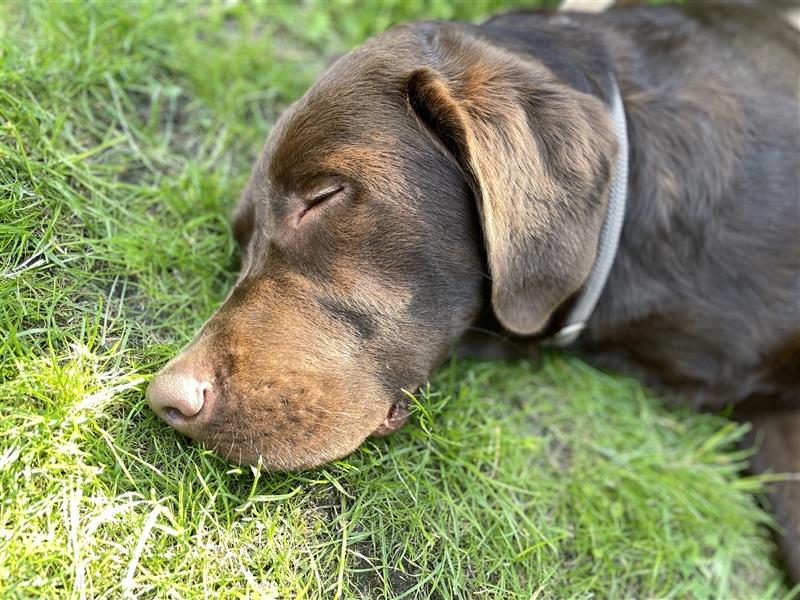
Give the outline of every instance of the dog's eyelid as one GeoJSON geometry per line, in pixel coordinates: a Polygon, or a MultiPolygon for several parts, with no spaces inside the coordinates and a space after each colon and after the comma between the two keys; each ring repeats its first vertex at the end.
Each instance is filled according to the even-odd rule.
{"type": "Polygon", "coordinates": [[[340,183],[336,183],[319,189],[308,195],[304,203],[304,207],[297,216],[297,225],[307,213],[319,205],[340,195],[347,191],[347,186],[340,183]]]}
{"type": "Polygon", "coordinates": [[[343,184],[336,183],[317,190],[308,196],[308,199],[306,203],[306,210],[322,202],[331,198],[346,190],[343,184]]]}

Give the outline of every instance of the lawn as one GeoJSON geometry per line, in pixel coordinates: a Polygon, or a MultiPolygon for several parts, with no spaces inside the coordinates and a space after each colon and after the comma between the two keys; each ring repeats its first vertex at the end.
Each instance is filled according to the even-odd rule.
{"type": "Polygon", "coordinates": [[[660,400],[629,380],[596,371],[565,354],[546,354],[540,363],[448,363],[418,396],[415,416],[403,431],[386,439],[372,440],[351,457],[312,471],[286,475],[232,467],[168,429],[149,411],[143,397],[147,381],[215,309],[234,280],[238,260],[226,221],[262,142],[278,114],[304,91],[332,58],[394,22],[423,17],[475,19],[508,3],[502,1],[289,3],[20,3],[0,2],[0,595],[11,598],[117,597],[410,598],[615,598],[619,597],[778,598],[786,595],[768,534],[769,517],[759,506],[763,481],[738,476],[746,456],[734,448],[743,429],[721,417],[665,409],[660,400]]]}

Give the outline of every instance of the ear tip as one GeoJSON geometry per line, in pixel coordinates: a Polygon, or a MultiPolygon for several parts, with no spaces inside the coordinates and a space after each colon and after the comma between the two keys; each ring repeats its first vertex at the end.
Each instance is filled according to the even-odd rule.
{"type": "Polygon", "coordinates": [[[544,323],[531,320],[533,319],[515,318],[519,315],[505,316],[495,310],[498,320],[505,329],[514,334],[522,336],[531,336],[540,332],[544,327],[544,323]]]}
{"type": "Polygon", "coordinates": [[[541,306],[542,303],[533,299],[527,294],[518,294],[494,294],[492,300],[492,306],[496,317],[503,327],[514,334],[527,336],[539,333],[545,328],[554,309],[550,307],[541,306]]]}

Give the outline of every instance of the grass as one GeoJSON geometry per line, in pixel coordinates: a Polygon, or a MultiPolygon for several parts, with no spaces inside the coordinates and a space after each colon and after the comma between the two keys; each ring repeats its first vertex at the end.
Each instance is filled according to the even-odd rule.
{"type": "Polygon", "coordinates": [[[275,116],[301,94],[330,58],[396,21],[425,17],[473,19],[509,3],[500,1],[329,3],[14,3],[0,3],[0,564],[0,596],[12,598],[112,597],[419,598],[565,598],[614,597],[777,598],[786,595],[767,534],[768,517],[757,505],[763,481],[737,475],[746,457],[734,449],[742,430],[722,417],[671,411],[631,381],[597,372],[566,355],[546,355],[542,365],[449,363],[418,397],[416,419],[396,436],[370,442],[346,460],[300,474],[268,474],[230,466],[165,428],[147,408],[142,396],[147,381],[213,311],[235,278],[236,258],[226,219],[275,116]]]}

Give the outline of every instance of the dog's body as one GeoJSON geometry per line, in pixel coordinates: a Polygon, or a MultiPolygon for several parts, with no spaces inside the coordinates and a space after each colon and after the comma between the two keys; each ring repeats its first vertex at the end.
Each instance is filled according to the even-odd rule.
{"type": "MultiPolygon", "coordinates": [[[[179,430],[214,445],[230,457],[276,468],[303,468],[351,452],[370,432],[386,433],[404,422],[401,388],[415,389],[475,323],[510,340],[496,351],[529,345],[557,329],[593,266],[618,147],[608,116],[615,83],[624,101],[630,142],[628,204],[618,254],[598,305],[575,348],[593,362],[634,374],[707,410],[733,406],[750,415],[769,439],[755,466],[800,472],[800,120],[798,116],[798,40],[796,32],[768,11],[730,7],[709,9],[633,8],[596,15],[519,13],[495,18],[480,26],[449,23],[424,23],[395,27],[339,60],[276,125],[235,216],[233,229],[243,249],[243,272],[229,298],[189,346],[153,382],[147,396],[158,413],[179,430]]],[[[800,578],[798,483],[780,487],[777,512],[787,530],[785,548],[795,578],[800,578]]],[[[478,340],[470,333],[469,345],[485,352],[499,336],[478,340]]]]}
{"type": "Polygon", "coordinates": [[[530,54],[543,58],[542,46],[553,58],[545,63],[563,79],[588,92],[601,89],[607,73],[614,73],[625,100],[631,148],[629,203],[616,262],[587,331],[575,346],[595,363],[629,372],[692,401],[698,409],[719,409],[756,396],[783,405],[800,407],[800,179],[800,132],[796,86],[798,37],[775,22],[778,34],[768,28],[752,31],[753,10],[715,8],[704,24],[673,10],[638,9],[595,15],[563,14],[552,19],[575,31],[529,35],[547,21],[539,16],[506,15],[489,21],[482,29],[497,45],[530,46],[530,54]],[[601,49],[580,40],[587,29],[610,41],[601,49]],[[596,63],[570,72],[580,61],[596,63]]]}

